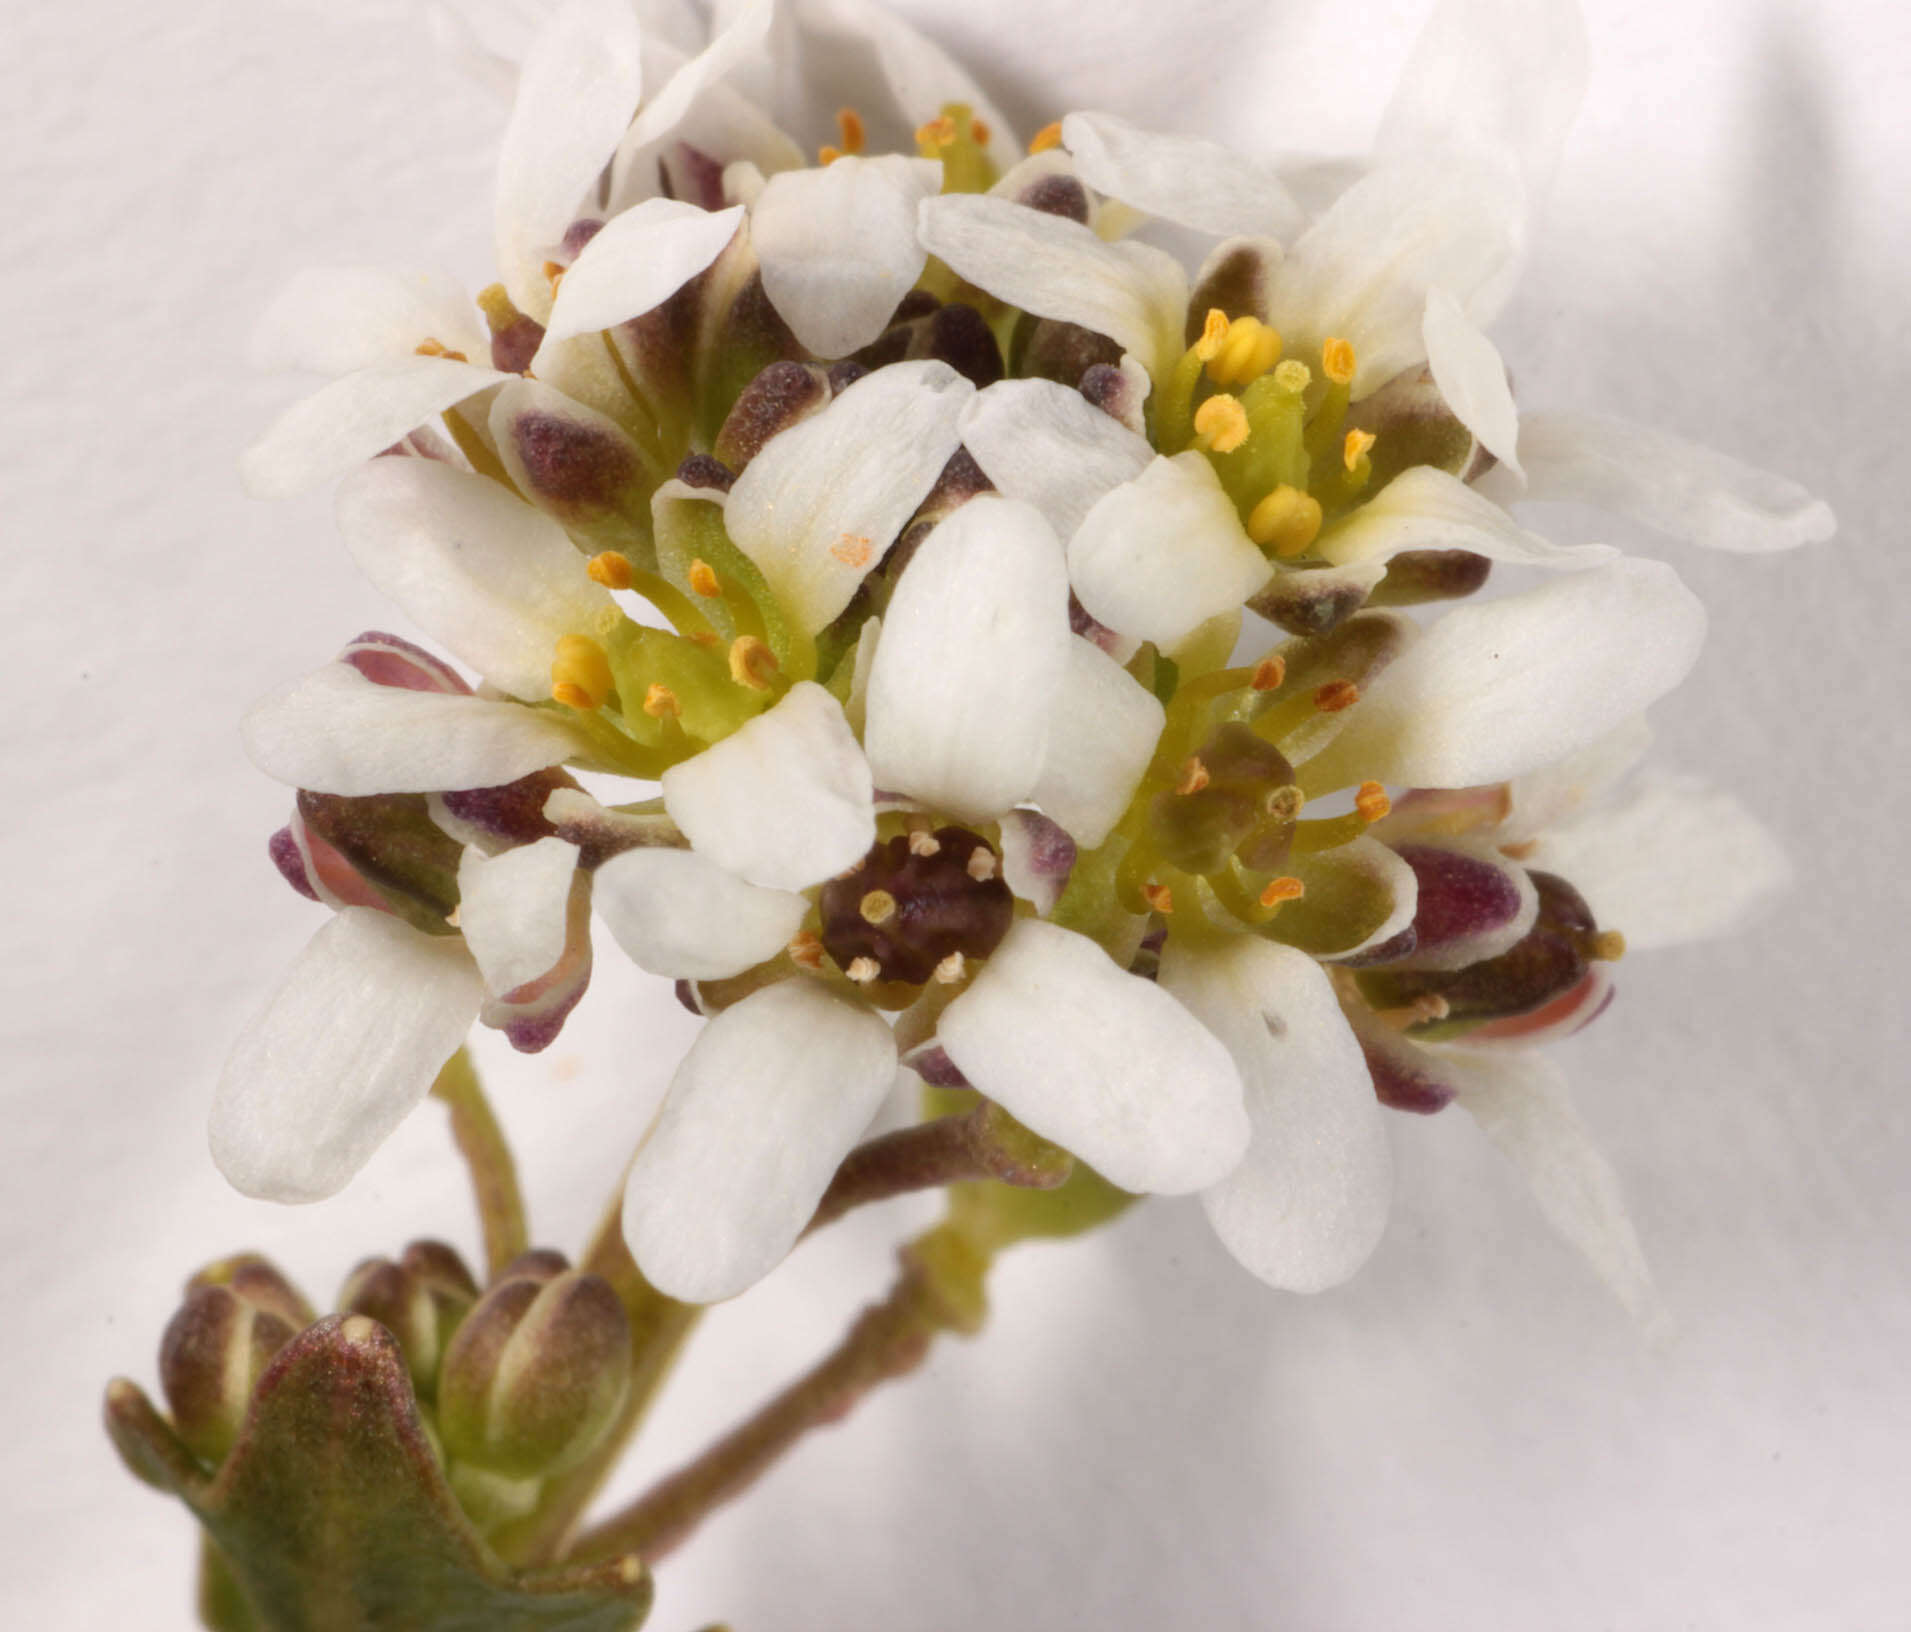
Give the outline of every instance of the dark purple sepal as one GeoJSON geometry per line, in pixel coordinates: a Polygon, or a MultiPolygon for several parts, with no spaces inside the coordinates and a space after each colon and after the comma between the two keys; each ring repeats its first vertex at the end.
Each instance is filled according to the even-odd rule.
{"type": "Polygon", "coordinates": [[[108,1386],[105,1409],[108,1432],[134,1474],[183,1500],[216,1544],[235,1591],[217,1632],[258,1625],[279,1632],[462,1632],[629,1632],[647,1613],[653,1592],[647,1573],[633,1555],[586,1566],[518,1572],[497,1559],[460,1510],[418,1412],[403,1354],[389,1332],[366,1316],[330,1316],[281,1348],[255,1389],[239,1440],[214,1473],[200,1466],[136,1385],[121,1378],[108,1386]]]}
{"type": "Polygon", "coordinates": [[[832,399],[828,371],[816,364],[783,360],[772,362],[756,374],[738,395],[715,438],[711,452],[734,475],[740,475],[771,438],[822,411],[832,399]]]}
{"type": "Polygon", "coordinates": [[[579,789],[576,780],[560,768],[554,767],[527,775],[511,783],[488,788],[448,791],[436,796],[432,812],[440,827],[461,844],[473,844],[492,854],[557,834],[557,828],[545,815],[545,807],[554,791],[579,789]]]}
{"type": "Polygon", "coordinates": [[[462,850],[433,820],[426,794],[396,794],[350,797],[317,793],[301,789],[297,797],[296,810],[308,833],[331,847],[381,897],[385,909],[428,934],[452,933],[446,920],[459,900],[457,875],[462,850]]]}
{"type": "Polygon", "coordinates": [[[1023,315],[1017,322],[1010,338],[1008,369],[1010,376],[1047,379],[1077,390],[1089,370],[1099,365],[1119,367],[1123,353],[1120,345],[1111,338],[1067,321],[1023,315]]]}
{"type": "Polygon", "coordinates": [[[1040,916],[1046,917],[1053,911],[1072,874],[1078,852],[1074,839],[1056,821],[1034,810],[1013,809],[1001,816],[1000,829],[1003,876],[1014,894],[1034,904],[1040,916]]]}
{"type": "Polygon", "coordinates": [[[951,1090],[972,1089],[972,1085],[950,1058],[940,1043],[932,1039],[901,1055],[901,1063],[911,1069],[929,1086],[951,1090]]]}
{"type": "Polygon", "coordinates": [[[1212,250],[1198,272],[1189,300],[1184,330],[1184,342],[1191,347],[1202,335],[1209,310],[1218,310],[1231,320],[1248,316],[1264,322],[1268,317],[1271,284],[1280,263],[1280,245],[1262,238],[1238,237],[1225,240],[1212,250]]]}
{"type": "Polygon", "coordinates": [[[470,694],[472,688],[447,663],[410,641],[375,629],[362,633],[342,649],[337,660],[354,668],[369,681],[388,688],[462,695],[470,694]]]}
{"type": "Polygon", "coordinates": [[[1378,606],[1406,606],[1462,598],[1482,588],[1491,574],[1492,562],[1486,557],[1464,550],[1450,549],[1404,550],[1389,558],[1385,575],[1369,594],[1369,603],[1378,606]]]}
{"type": "Polygon", "coordinates": [[[1486,856],[1429,844],[1395,844],[1392,849],[1413,870],[1419,887],[1413,927],[1417,941],[1415,956],[1424,960],[1462,943],[1474,943],[1508,930],[1533,904],[1533,891],[1522,888],[1521,869],[1486,856]]]}

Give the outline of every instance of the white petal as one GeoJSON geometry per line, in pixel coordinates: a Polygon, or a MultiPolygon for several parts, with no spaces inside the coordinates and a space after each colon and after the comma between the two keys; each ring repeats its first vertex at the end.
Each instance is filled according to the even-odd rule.
{"type": "Polygon", "coordinates": [[[1148,441],[1087,401],[1079,392],[1047,379],[1003,380],[979,392],[963,413],[959,426],[962,442],[995,487],[1009,497],[1035,505],[1062,539],[1070,538],[1096,502],[1111,489],[1140,474],[1154,456],[1148,441]]]}
{"type": "Polygon", "coordinates": [[[1217,236],[1262,235],[1284,238],[1298,231],[1305,222],[1301,210],[1272,169],[1220,145],[1196,137],[1150,133],[1107,113],[1075,112],[1062,121],[1062,142],[1073,156],[1079,177],[1099,192],[1158,217],[1217,236]]]}
{"type": "Polygon", "coordinates": [[[212,1157],[231,1184],[247,1195],[286,1202],[316,1201],[340,1191],[403,1118],[426,1096],[440,1067],[459,1045],[476,1016],[483,992],[478,970],[456,936],[430,937],[372,908],[347,907],[324,926],[296,959],[279,990],[243,1031],[222,1075],[211,1112],[212,1157]]]}
{"type": "Polygon", "coordinates": [[[1646,560],[1626,559],[1555,580],[1525,593],[1450,610],[1379,676],[1349,713],[1349,723],[1305,774],[1308,785],[1321,790],[1365,778],[1426,787],[1468,787],[1516,776],[1564,756],[1610,732],[1678,684],[1695,663],[1707,624],[1703,607],[1667,566],[1646,560]]]}
{"type": "Polygon", "coordinates": [[[814,682],[800,682],[772,709],[692,758],[664,772],[661,782],[666,809],[699,853],[746,880],[773,890],[803,890],[853,865],[867,852],[876,835],[870,769],[836,699],[814,682]]]}
{"type": "Polygon", "coordinates": [[[1436,386],[1456,417],[1488,450],[1517,475],[1521,469],[1517,454],[1519,419],[1504,364],[1494,343],[1471,321],[1457,299],[1443,287],[1428,292],[1422,328],[1425,351],[1436,386]]]}
{"type": "Polygon", "coordinates": [[[1534,414],[1523,422],[1521,446],[1529,499],[1578,501],[1607,509],[1667,535],[1717,549],[1743,553],[1764,553],[1829,540],[1837,526],[1831,509],[1797,483],[1694,443],[1627,421],[1595,415],[1534,414]]]}
{"type": "Polygon", "coordinates": [[[1229,1048],[1241,1073],[1253,1135],[1242,1163],[1201,1197],[1211,1222],[1227,1249],[1252,1273],[1273,1286],[1300,1292],[1317,1292],[1345,1281],[1367,1260],[1384,1231],[1392,1195],[1392,1161],[1382,1112],[1358,1044],[1345,1021],[1326,972],[1304,953],[1245,935],[1192,951],[1171,934],[1162,958],[1160,982],[1229,1048]]]}
{"type": "MultiPolygon", "coordinates": [[[[648,198],[658,196],[663,187],[660,167],[677,162],[680,143],[726,166],[746,160],[766,175],[805,165],[808,156],[743,93],[738,83],[719,82],[706,85],[673,128],[658,139],[635,147],[627,139],[614,162],[614,180],[606,206],[613,216],[648,198]]],[[[646,48],[652,63],[668,54],[668,47],[646,48]]],[[[708,198],[696,197],[690,201],[709,204],[708,198]]]]}
{"type": "Polygon", "coordinates": [[[765,294],[806,349],[823,358],[843,357],[881,336],[899,302],[919,278],[927,256],[916,235],[917,206],[940,190],[943,171],[940,162],[890,154],[868,159],[847,155],[825,166],[772,175],[751,209],[751,241],[759,259],[765,294]]]}
{"type": "Polygon", "coordinates": [[[1247,537],[1234,507],[1205,456],[1193,451],[1172,458],[1156,457],[1138,477],[1098,500],[1070,540],[1067,555],[1070,579],[1083,606],[1097,621],[1125,635],[1171,648],[1211,617],[1238,607],[1273,575],[1268,561],[1247,537]]]}
{"type": "Polygon", "coordinates": [[[558,524],[489,479],[429,460],[377,460],[340,487],[337,508],[338,526],[356,562],[372,583],[415,622],[499,688],[530,701],[549,699],[551,657],[557,640],[568,633],[594,634],[617,610],[612,596],[588,577],[585,559],[558,524]]]}
{"type": "Polygon", "coordinates": [[[727,500],[726,525],[733,540],[761,569],[786,612],[812,633],[834,620],[900,533],[958,445],[957,420],[975,388],[943,362],[921,361],[890,365],[863,377],[819,413],[774,436],[739,477],[727,500]]]}
{"type": "Polygon", "coordinates": [[[1375,171],[1356,183],[1299,239],[1275,274],[1268,321],[1287,339],[1290,352],[1312,362],[1322,341],[1335,337],[1350,340],[1357,356],[1352,392],[1356,401],[1426,356],[1422,331],[1427,293],[1435,287],[1449,290],[1475,325],[1487,325],[1510,292],[1516,277],[1522,237],[1523,189],[1511,172],[1484,167],[1402,164],[1375,171]]]}
{"type": "Polygon", "coordinates": [[[1534,191],[1545,189],[1586,89],[1589,55],[1586,29],[1578,0],[1442,0],[1417,40],[1376,138],[1376,152],[1411,159],[1441,150],[1484,153],[1512,161],[1534,191]]]}
{"type": "Polygon", "coordinates": [[[919,228],[923,244],[963,277],[1010,304],[1038,316],[1073,322],[1114,340],[1156,376],[1180,353],[1187,296],[1186,275],[1172,257],[1150,246],[1134,243],[1109,244],[1079,223],[984,195],[954,194],[924,201],[919,228]]]}
{"type": "Polygon", "coordinates": [[[680,67],[646,102],[630,129],[630,143],[638,147],[663,137],[682,119],[702,92],[744,62],[762,45],[774,15],[774,0],[744,0],[704,50],[680,67]]]}
{"type": "Polygon", "coordinates": [[[1166,717],[1161,702],[1111,657],[1085,638],[1070,636],[1067,666],[1055,691],[1048,723],[1048,751],[1030,798],[1084,849],[1100,845],[1120,818],[1151,759],[1166,717]]]}
{"type": "Polygon", "coordinates": [[[801,926],[809,905],[802,895],[754,886],[691,850],[648,848],[627,851],[600,866],[593,879],[593,905],[627,955],[643,969],[669,978],[720,979],[735,975],[780,953],[801,926]]]}
{"type": "Polygon", "coordinates": [[[251,708],[241,725],[244,748],[256,766],[277,781],[316,792],[349,796],[494,787],[563,761],[581,750],[582,743],[558,716],[514,703],[471,696],[411,691],[379,686],[348,665],[334,662],[280,688],[251,708]]]}
{"type": "Polygon", "coordinates": [[[561,239],[624,133],[642,94],[641,42],[637,18],[626,0],[566,0],[536,37],[520,71],[516,100],[499,156],[495,210],[497,259],[508,292],[520,308],[541,317],[551,298],[540,265],[561,239]]]}
{"type": "Polygon", "coordinates": [[[1068,883],[1078,852],[1077,844],[1060,825],[1038,811],[1017,809],[1004,812],[1000,819],[999,840],[1003,877],[1015,895],[1033,904],[1039,917],[1048,917],[1056,907],[1068,883]]]}
{"type": "Polygon", "coordinates": [[[1250,1132],[1239,1075],[1225,1046],[1156,983],[1121,970],[1093,940],[1039,920],[1018,920],[969,988],[951,1004],[938,1022],[938,1035],[949,1057],[967,1079],[1038,1133],[1063,1145],[1121,1188],[1137,1192],[1184,1193],[1206,1187],[1233,1169],[1245,1150],[1250,1132]]]}
{"type": "Polygon", "coordinates": [[[1457,478],[1433,466],[1418,465],[1404,471],[1319,540],[1319,553],[1336,566],[1382,560],[1407,549],[1462,549],[1499,561],[1556,569],[1581,570],[1609,561],[1619,553],[1607,545],[1560,546],[1517,525],[1505,510],[1457,478]]]}
{"type": "Polygon", "coordinates": [[[592,237],[560,282],[533,371],[539,372],[547,348],[571,337],[609,328],[653,310],[713,262],[733,238],[743,213],[740,207],[709,213],[692,204],[654,197],[612,218],[592,237]]]}
{"type": "Polygon", "coordinates": [[[578,847],[553,836],[517,846],[494,857],[468,846],[460,862],[458,925],[491,993],[502,996],[536,980],[552,970],[565,953],[571,889],[580,853],[578,847]]]}
{"type": "Polygon", "coordinates": [[[961,819],[984,820],[1027,798],[1044,766],[1051,701],[1063,679],[1069,646],[1068,584],[1061,543],[1036,509],[1014,500],[986,493],[972,499],[927,534],[895,584],[870,676],[865,733],[872,773],[884,789],[912,795],[961,819]]]}
{"type": "Polygon", "coordinates": [[[1625,1208],[1618,1177],[1577,1116],[1560,1071],[1538,1050],[1498,1051],[1440,1049],[1441,1062],[1462,1103],[1494,1143],[1524,1174],[1543,1212],[1558,1232],[1582,1252],[1601,1279],[1639,1321],[1651,1327],[1664,1319],[1639,1240],[1625,1208]]]}
{"type": "Polygon", "coordinates": [[[329,482],[380,453],[438,415],[491,386],[516,377],[492,369],[438,357],[414,356],[351,372],[290,406],[242,457],[239,471],[248,494],[265,499],[288,497],[329,482]]]}
{"type": "Polygon", "coordinates": [[[667,1295],[691,1302],[713,1302],[741,1292],[781,1261],[801,1234],[839,1163],[869,1124],[894,1082],[898,1059],[890,1029],[874,1013],[800,977],[750,995],[712,1019],[679,1067],[661,1113],[632,1165],[625,1194],[623,1231],[631,1252],[649,1280],[667,1295]]]}
{"type": "Polygon", "coordinates": [[[308,269],[295,275],[270,304],[255,329],[251,344],[251,364],[262,369],[297,368],[337,376],[380,363],[403,361],[424,341],[435,339],[447,349],[462,351],[468,359],[486,359],[490,356],[489,338],[469,297],[453,279],[429,271],[401,274],[370,267],[308,269]]]}
{"type": "Polygon", "coordinates": [[[1498,843],[1514,843],[1539,836],[1578,817],[1639,764],[1651,747],[1653,734],[1643,714],[1621,724],[1615,730],[1562,759],[1512,780],[1505,787],[1505,809],[1496,836],[1498,843]]]}
{"type": "Polygon", "coordinates": [[[1693,777],[1663,773],[1645,779],[1617,806],[1594,810],[1541,836],[1532,864],[1566,877],[1582,892],[1602,926],[1622,931],[1632,952],[1719,935],[1737,926],[1755,906],[1790,882],[1792,869],[1776,837],[1734,796],[1693,777]]]}

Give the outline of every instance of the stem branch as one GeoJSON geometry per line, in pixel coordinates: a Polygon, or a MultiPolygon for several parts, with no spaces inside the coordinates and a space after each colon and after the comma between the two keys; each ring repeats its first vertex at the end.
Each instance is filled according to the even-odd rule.
{"type": "Polygon", "coordinates": [[[431,1092],[449,1106],[453,1138],[469,1170],[480,1219],[489,1271],[494,1275],[529,1246],[528,1224],[512,1154],[480,1083],[467,1051],[462,1047],[444,1064],[431,1092]]]}

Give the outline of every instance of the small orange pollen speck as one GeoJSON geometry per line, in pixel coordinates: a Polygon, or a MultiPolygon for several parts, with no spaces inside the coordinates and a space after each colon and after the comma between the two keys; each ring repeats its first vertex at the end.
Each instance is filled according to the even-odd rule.
{"type": "Polygon", "coordinates": [[[1143,885],[1141,893],[1152,909],[1164,915],[1171,914],[1174,909],[1173,891],[1169,886],[1157,883],[1143,885]]]}
{"type": "Polygon", "coordinates": [[[714,569],[701,559],[694,559],[688,571],[688,583],[693,592],[705,598],[715,598],[722,594],[722,584],[714,569]]]}
{"type": "Polygon", "coordinates": [[[840,563],[853,569],[859,569],[868,565],[873,553],[872,541],[866,536],[844,533],[830,548],[830,556],[840,563]]]}
{"type": "Polygon", "coordinates": [[[1304,881],[1292,876],[1283,876],[1272,879],[1259,895],[1259,904],[1265,908],[1274,908],[1286,902],[1302,898],[1305,894],[1304,881]]]}
{"type": "Polygon", "coordinates": [[[836,119],[841,138],[841,152],[851,154],[857,154],[863,151],[866,140],[865,122],[854,108],[844,107],[837,111],[836,119]]]}
{"type": "Polygon", "coordinates": [[[1374,433],[1354,428],[1346,433],[1343,449],[1344,468],[1351,473],[1376,443],[1377,438],[1374,433]]]}
{"type": "Polygon", "coordinates": [[[413,349],[415,355],[438,358],[458,362],[468,362],[468,357],[464,352],[448,348],[434,337],[426,339],[413,349]]]}
{"type": "Polygon", "coordinates": [[[916,132],[917,142],[932,147],[944,147],[952,144],[957,140],[959,133],[953,119],[945,114],[920,126],[916,132]]]}
{"type": "Polygon", "coordinates": [[[593,581],[604,587],[615,590],[629,589],[634,581],[633,570],[629,559],[617,551],[604,551],[591,558],[587,565],[587,573],[593,581]]]}
{"type": "Polygon", "coordinates": [[[1028,143],[1028,153],[1034,155],[1058,147],[1062,139],[1062,129],[1060,121],[1053,121],[1039,129],[1028,143]]]}
{"type": "Polygon", "coordinates": [[[1198,755],[1191,756],[1183,765],[1173,790],[1178,795],[1191,795],[1207,787],[1211,780],[1210,774],[1198,755]]]}
{"type": "Polygon", "coordinates": [[[1374,781],[1364,781],[1359,786],[1354,800],[1355,810],[1369,824],[1380,821],[1390,813],[1391,802],[1382,785],[1374,781]]]}
{"type": "Polygon", "coordinates": [[[1352,382],[1356,369],[1356,354],[1352,343],[1344,338],[1330,338],[1323,344],[1322,357],[1323,369],[1328,379],[1336,384],[1346,385],[1352,382]]]}
{"type": "Polygon", "coordinates": [[[811,931],[801,931],[788,944],[787,950],[791,960],[800,967],[813,970],[821,967],[825,949],[819,937],[811,931]]]}
{"type": "Polygon", "coordinates": [[[1353,682],[1343,679],[1329,682],[1318,688],[1313,695],[1314,706],[1321,712],[1329,713],[1341,711],[1357,702],[1360,694],[1358,686],[1353,682]]]}
{"type": "Polygon", "coordinates": [[[739,636],[730,646],[728,656],[730,673],[734,682],[761,691],[770,690],[770,678],[778,668],[777,660],[767,645],[755,636],[739,636]]]}
{"type": "Polygon", "coordinates": [[[649,684],[641,707],[644,713],[651,718],[678,717],[682,711],[680,699],[670,687],[660,682],[649,684]]]}
{"type": "Polygon", "coordinates": [[[818,162],[820,166],[826,167],[843,156],[843,151],[834,145],[824,144],[818,148],[818,162]]]}
{"type": "Polygon", "coordinates": [[[1279,689],[1284,682],[1286,673],[1285,660],[1276,655],[1265,658],[1255,665],[1251,681],[1251,688],[1258,693],[1279,689]]]}
{"type": "Polygon", "coordinates": [[[1500,846],[1501,853],[1511,859],[1523,861],[1531,857],[1538,850],[1538,841],[1533,838],[1515,843],[1500,846]]]}
{"type": "Polygon", "coordinates": [[[979,146],[985,146],[991,138],[991,129],[986,122],[980,119],[971,119],[970,138],[979,146]]]}
{"type": "Polygon", "coordinates": [[[704,648],[713,650],[721,646],[720,637],[712,631],[704,630],[693,633],[687,637],[692,644],[704,648]]]}

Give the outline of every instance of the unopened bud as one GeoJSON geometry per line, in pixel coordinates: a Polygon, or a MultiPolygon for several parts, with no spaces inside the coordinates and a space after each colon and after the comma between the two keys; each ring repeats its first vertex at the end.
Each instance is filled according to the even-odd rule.
{"type": "MultiPolygon", "coordinates": [[[[1200,767],[1199,777],[1184,773],[1175,791],[1157,795],[1150,808],[1150,832],[1156,852],[1179,869],[1200,875],[1217,871],[1248,837],[1268,825],[1267,793],[1293,782],[1293,769],[1281,751],[1239,722],[1226,722],[1202,745],[1190,763],[1200,767]]],[[[1268,871],[1285,856],[1288,822],[1277,846],[1256,858],[1255,866],[1268,871]]]]}
{"type": "Polygon", "coordinates": [[[619,1409],[628,1385],[630,1364],[628,1318],[609,1282],[598,1276],[566,1271],[542,1281],[522,1276],[501,1281],[475,1306],[457,1332],[444,1359],[438,1382],[438,1424],[449,1457],[513,1479],[558,1473],[587,1457],[619,1409]]]}
{"type": "Polygon", "coordinates": [[[373,1258],[360,1263],[350,1274],[338,1297],[338,1308],[341,1313],[368,1315],[386,1328],[398,1342],[417,1393],[427,1399],[433,1392],[442,1347],[439,1312],[429,1288],[389,1258],[373,1258]]]}
{"type": "Polygon", "coordinates": [[[319,1318],[311,1305],[275,1265],[259,1254],[247,1252],[233,1255],[208,1265],[193,1276],[187,1284],[187,1293],[203,1286],[225,1286],[256,1308],[275,1315],[299,1331],[319,1318]]]}
{"type": "Polygon", "coordinates": [[[248,1300],[229,1285],[194,1285],[163,1334],[159,1359],[160,1380],[179,1436],[194,1453],[213,1465],[222,1461],[238,1437],[255,1386],[276,1352],[297,1335],[297,1328],[281,1315],[248,1300]]]}
{"type": "Polygon", "coordinates": [[[762,370],[744,387],[716,436],[711,452],[731,472],[740,474],[770,438],[821,411],[832,398],[826,369],[814,364],[778,360],[762,370]]]}

